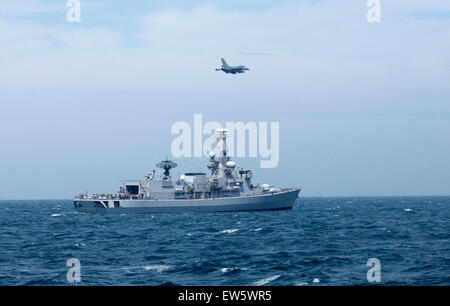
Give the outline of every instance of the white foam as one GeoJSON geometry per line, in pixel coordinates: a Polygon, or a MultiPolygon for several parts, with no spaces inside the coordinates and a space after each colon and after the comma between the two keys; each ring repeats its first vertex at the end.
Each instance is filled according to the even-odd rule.
{"type": "Polygon", "coordinates": [[[224,267],[226,268],[222,268],[221,267],[220,272],[225,273],[229,272],[233,270],[240,270],[245,271],[249,269],[247,268],[231,267],[224,267]]]}
{"type": "Polygon", "coordinates": [[[300,283],[296,284],[296,286],[305,286],[309,284],[305,282],[300,283]]]}
{"type": "Polygon", "coordinates": [[[51,217],[56,217],[61,216],[61,214],[52,214],[51,217]]]}
{"type": "Polygon", "coordinates": [[[321,281],[317,278],[314,278],[312,282],[314,283],[318,283],[321,281]]]}
{"type": "Polygon", "coordinates": [[[404,209],[404,211],[409,212],[413,210],[409,208],[405,208],[407,209],[404,209]]]}
{"type": "Polygon", "coordinates": [[[264,228],[257,228],[255,229],[253,230],[255,231],[260,231],[264,228]]]}
{"type": "Polygon", "coordinates": [[[165,265],[151,265],[147,266],[143,266],[144,270],[149,271],[155,271],[159,273],[161,273],[165,271],[169,270],[173,268],[173,266],[165,265]]]}
{"type": "Polygon", "coordinates": [[[259,286],[265,285],[266,284],[274,280],[278,279],[281,275],[274,275],[276,276],[269,277],[258,281],[254,283],[254,285],[259,286]]]}
{"type": "Polygon", "coordinates": [[[233,233],[238,231],[238,229],[226,229],[224,230],[223,230],[219,233],[233,233]]]}

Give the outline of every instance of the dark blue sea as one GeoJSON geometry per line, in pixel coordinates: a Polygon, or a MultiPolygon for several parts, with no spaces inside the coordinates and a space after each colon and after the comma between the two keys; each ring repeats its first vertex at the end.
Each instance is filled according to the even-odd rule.
{"type": "Polygon", "coordinates": [[[81,282],[76,285],[297,285],[301,286],[340,285],[450,285],[450,197],[349,197],[345,198],[300,198],[293,210],[256,212],[159,214],[147,215],[134,214],[110,215],[79,213],[74,211],[70,200],[0,201],[0,285],[75,285],[67,281],[67,259],[76,258],[80,261],[81,282]],[[369,283],[366,272],[371,268],[366,265],[369,258],[377,258],[380,263],[380,283],[369,283]]]}

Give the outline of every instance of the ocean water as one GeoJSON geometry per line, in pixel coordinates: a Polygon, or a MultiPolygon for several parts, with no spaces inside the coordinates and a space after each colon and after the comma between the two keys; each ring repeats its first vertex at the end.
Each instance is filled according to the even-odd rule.
{"type": "Polygon", "coordinates": [[[27,201],[0,201],[0,285],[74,285],[67,281],[67,259],[77,258],[81,265],[81,285],[304,285],[309,286],[332,285],[369,285],[366,274],[371,267],[366,266],[368,258],[377,258],[381,265],[381,285],[450,285],[450,197],[351,197],[347,198],[300,198],[292,211],[277,211],[223,213],[141,214],[108,215],[79,213],[74,211],[70,200],[27,201]]]}

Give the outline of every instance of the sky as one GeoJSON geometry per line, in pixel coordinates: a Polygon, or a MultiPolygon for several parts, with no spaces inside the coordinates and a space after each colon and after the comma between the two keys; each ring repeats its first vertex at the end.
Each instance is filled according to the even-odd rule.
{"type": "MultiPolygon", "coordinates": [[[[450,1],[381,0],[381,23],[369,23],[366,18],[368,8],[365,0],[278,1],[260,0],[208,1],[151,1],[81,0],[81,23],[69,23],[66,18],[68,8],[64,0],[0,0],[0,199],[42,199],[69,198],[84,191],[104,193],[114,193],[124,180],[142,178],[161,159],[169,155],[172,141],[171,126],[178,121],[193,123],[194,113],[202,113],[204,121],[280,122],[280,162],[276,168],[265,169],[259,168],[259,158],[239,158],[237,164],[253,169],[255,182],[281,186],[303,186],[302,195],[311,196],[450,195],[450,1]],[[216,70],[222,56],[232,65],[244,64],[251,70],[244,74],[231,76],[216,70]]],[[[192,170],[206,171],[207,158],[175,158],[179,165],[174,174],[192,170]]]]}

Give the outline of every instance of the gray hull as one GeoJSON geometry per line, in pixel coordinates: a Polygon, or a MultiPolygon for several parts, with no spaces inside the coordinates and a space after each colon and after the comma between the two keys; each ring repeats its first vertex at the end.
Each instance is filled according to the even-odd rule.
{"type": "Polygon", "coordinates": [[[291,190],[268,194],[253,196],[218,198],[209,199],[163,200],[112,200],[90,199],[74,199],[74,205],[76,210],[84,212],[101,213],[124,213],[128,212],[145,213],[193,212],[225,212],[244,211],[271,210],[292,209],[300,191],[299,187],[291,190]]]}

